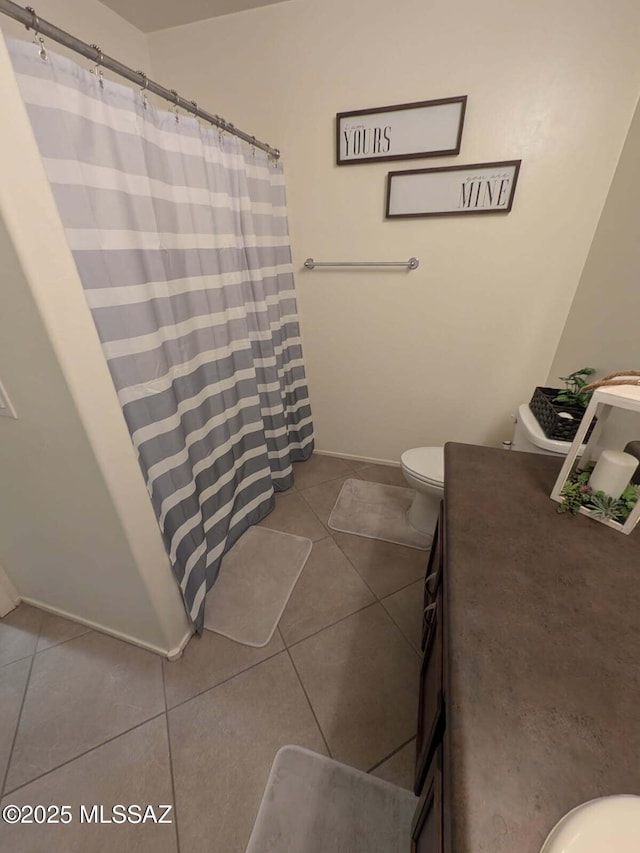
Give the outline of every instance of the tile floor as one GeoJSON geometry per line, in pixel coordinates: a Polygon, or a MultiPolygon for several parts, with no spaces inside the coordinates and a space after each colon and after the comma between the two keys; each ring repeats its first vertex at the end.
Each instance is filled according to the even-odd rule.
{"type": "Polygon", "coordinates": [[[317,455],[296,466],[296,486],[277,498],[277,507],[262,525],[312,539],[313,550],[270,644],[261,649],[242,646],[212,632],[190,641],[181,660],[171,663],[133,646],[23,605],[0,621],[0,777],[2,805],[70,805],[73,818],[70,823],[0,827],[0,853],[112,853],[244,853],[273,758],[279,746],[297,743],[406,787],[411,787],[419,662],[421,583],[428,557],[424,552],[328,530],[327,519],[344,480],[352,477],[405,486],[400,470],[317,455]],[[80,823],[79,805],[105,804],[105,817],[113,804],[173,804],[173,823],[116,824],[80,823]]]}

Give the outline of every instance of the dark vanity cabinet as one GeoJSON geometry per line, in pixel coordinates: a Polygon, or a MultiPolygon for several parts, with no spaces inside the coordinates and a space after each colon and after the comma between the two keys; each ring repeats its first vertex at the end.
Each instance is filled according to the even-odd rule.
{"type": "Polygon", "coordinates": [[[411,853],[440,853],[444,850],[443,843],[443,807],[442,748],[440,744],[435,750],[423,786],[423,790],[415,812],[412,829],[412,842],[411,853]]]}
{"type": "Polygon", "coordinates": [[[444,651],[444,518],[442,508],[435,531],[425,577],[423,611],[423,634],[422,638],[423,658],[420,672],[414,790],[419,799],[412,827],[412,853],[444,853],[443,814],[443,737],[445,730],[444,651]]]}
{"type": "Polygon", "coordinates": [[[552,457],[451,443],[445,446],[445,495],[425,573],[423,633],[414,789],[418,799],[411,832],[411,853],[538,853],[553,825],[576,805],[604,794],[639,792],[640,788],[640,676],[637,669],[640,658],[640,526],[627,537],[582,515],[559,514],[550,494],[563,461],[552,457]]]}

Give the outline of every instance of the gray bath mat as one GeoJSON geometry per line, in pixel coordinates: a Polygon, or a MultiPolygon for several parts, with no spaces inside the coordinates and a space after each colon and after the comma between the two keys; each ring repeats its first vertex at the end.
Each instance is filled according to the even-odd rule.
{"type": "Polygon", "coordinates": [[[329,518],[328,526],[334,530],[403,545],[422,550],[428,550],[432,539],[430,535],[420,533],[408,522],[406,515],[414,496],[414,490],[355,479],[348,479],[343,486],[329,518]]]}
{"type": "Polygon", "coordinates": [[[406,853],[410,848],[410,829],[417,798],[409,791],[300,747],[286,746],[279,750],[274,761],[246,853],[406,853]]]}
{"type": "Polygon", "coordinates": [[[260,527],[253,526],[249,528],[224,557],[218,579],[206,596],[204,627],[243,644],[256,647],[266,646],[270,640],[296,583],[311,552],[312,542],[308,539],[260,527]]]}

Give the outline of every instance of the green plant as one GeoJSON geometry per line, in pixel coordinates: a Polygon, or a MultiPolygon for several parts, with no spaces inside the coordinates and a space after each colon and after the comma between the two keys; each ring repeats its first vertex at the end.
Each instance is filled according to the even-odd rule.
{"type": "Polygon", "coordinates": [[[592,396],[593,391],[583,391],[584,386],[588,384],[589,378],[595,373],[595,369],[590,367],[585,367],[570,374],[564,377],[559,377],[565,384],[567,388],[554,398],[553,402],[562,403],[579,407],[586,408],[592,396]]]}
{"type": "Polygon", "coordinates": [[[598,519],[612,519],[621,523],[625,522],[640,497],[640,486],[629,483],[620,497],[616,499],[601,491],[595,491],[587,484],[595,466],[591,465],[587,470],[581,471],[577,470],[570,474],[561,491],[561,495],[564,499],[557,509],[559,513],[569,512],[574,515],[578,513],[582,505],[598,519]]]}
{"type": "Polygon", "coordinates": [[[629,484],[625,489],[620,498],[615,499],[601,491],[591,493],[585,506],[598,518],[615,520],[623,524],[628,517],[640,495],[640,489],[637,485],[629,484]]]}
{"type": "Polygon", "coordinates": [[[630,483],[623,492],[619,500],[619,506],[617,515],[618,519],[623,522],[626,520],[633,509],[636,503],[640,498],[640,486],[630,483]]]}
{"type": "Polygon", "coordinates": [[[564,499],[557,509],[559,513],[569,512],[574,515],[577,514],[580,508],[590,496],[591,492],[588,482],[592,469],[584,471],[575,472],[568,477],[561,491],[561,495],[564,499]]]}
{"type": "Polygon", "coordinates": [[[590,493],[586,506],[594,517],[605,520],[610,519],[618,520],[617,517],[621,508],[621,502],[619,498],[614,498],[600,491],[590,493]]]}

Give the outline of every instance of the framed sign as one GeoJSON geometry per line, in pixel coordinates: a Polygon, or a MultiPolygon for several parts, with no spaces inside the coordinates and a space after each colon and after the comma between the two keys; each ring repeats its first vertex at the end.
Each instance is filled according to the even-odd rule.
{"type": "Polygon", "coordinates": [[[389,172],[387,178],[386,218],[505,213],[511,211],[521,160],[389,172]]]}
{"type": "Polygon", "coordinates": [[[385,160],[393,160],[459,154],[467,96],[450,98],[418,102],[372,109],[338,113],[336,119],[337,144],[337,165],[385,160]]]}

